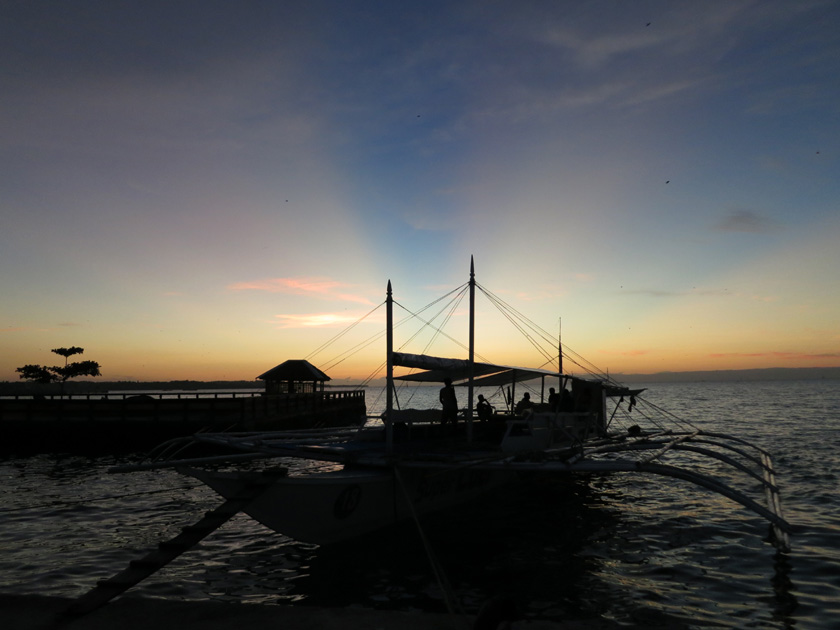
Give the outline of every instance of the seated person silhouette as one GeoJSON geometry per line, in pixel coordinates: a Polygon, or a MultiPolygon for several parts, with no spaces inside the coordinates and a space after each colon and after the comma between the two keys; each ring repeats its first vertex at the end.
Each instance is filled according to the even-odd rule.
{"type": "Polygon", "coordinates": [[[516,404],[515,409],[515,415],[521,415],[532,410],[534,405],[530,398],[530,394],[526,392],[521,400],[516,404]]]}
{"type": "Polygon", "coordinates": [[[559,406],[559,411],[566,413],[571,413],[575,411],[575,404],[572,396],[570,392],[564,388],[562,391],[561,398],[559,406]]]}
{"type": "Polygon", "coordinates": [[[489,420],[494,412],[494,408],[490,404],[483,395],[479,394],[478,397],[478,401],[476,407],[477,415],[480,421],[484,422],[489,420]]]}

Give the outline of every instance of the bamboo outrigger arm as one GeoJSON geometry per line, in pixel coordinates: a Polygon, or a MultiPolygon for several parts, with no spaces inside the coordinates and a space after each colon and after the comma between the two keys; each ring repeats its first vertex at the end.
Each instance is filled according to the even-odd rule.
{"type": "MultiPolygon", "coordinates": [[[[575,473],[584,472],[629,472],[657,474],[685,480],[718,493],[751,510],[768,521],[773,527],[776,533],[778,545],[782,551],[789,551],[790,547],[789,535],[793,529],[781,513],[781,508],[779,502],[771,501],[769,509],[735,489],[711,477],[670,465],[626,460],[622,461],[617,460],[605,461],[582,460],[572,463],[558,461],[538,462],[514,462],[509,460],[503,463],[492,465],[491,467],[503,466],[516,470],[538,470],[543,472],[562,471],[575,473]]],[[[778,494],[775,489],[770,489],[774,495],[778,494]]]]}

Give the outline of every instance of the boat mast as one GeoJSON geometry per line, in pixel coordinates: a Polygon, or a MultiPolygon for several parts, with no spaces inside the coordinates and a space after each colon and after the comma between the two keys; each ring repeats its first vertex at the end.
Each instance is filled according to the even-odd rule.
{"type": "Polygon", "coordinates": [[[558,371],[562,378],[563,370],[563,366],[562,343],[561,339],[562,331],[562,318],[558,318],[558,371]]]}
{"type": "Polygon", "coordinates": [[[393,397],[393,303],[391,281],[389,280],[387,284],[386,297],[386,411],[385,416],[386,438],[386,450],[390,453],[393,449],[393,427],[392,423],[393,397]]]}
{"type": "Polygon", "coordinates": [[[562,343],[561,339],[562,335],[562,319],[560,316],[558,319],[558,363],[559,385],[559,389],[561,393],[566,387],[568,380],[563,373],[563,364],[562,343]]]}
{"type": "Polygon", "coordinates": [[[472,441],[473,402],[474,386],[474,347],[475,341],[474,337],[475,317],[475,287],[474,258],[471,254],[470,282],[469,280],[470,296],[469,335],[469,350],[468,373],[469,378],[468,389],[467,430],[467,437],[468,443],[472,441]]]}

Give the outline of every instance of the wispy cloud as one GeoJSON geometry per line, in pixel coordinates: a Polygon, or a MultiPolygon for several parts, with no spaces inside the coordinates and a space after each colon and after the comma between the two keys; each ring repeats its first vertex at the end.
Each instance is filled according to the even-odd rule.
{"type": "Polygon", "coordinates": [[[326,278],[272,278],[259,280],[240,282],[228,286],[228,290],[239,291],[257,291],[307,296],[326,300],[355,302],[365,304],[373,304],[370,300],[361,295],[347,291],[353,286],[326,278]]]}
{"type": "Polygon", "coordinates": [[[733,291],[725,288],[721,289],[702,289],[694,288],[687,290],[645,289],[636,289],[626,290],[622,287],[620,290],[623,295],[628,296],[640,296],[658,299],[681,298],[720,298],[745,299],[758,302],[771,303],[778,301],[778,296],[772,295],[766,295],[733,291]]]}
{"type": "Polygon", "coordinates": [[[734,294],[725,289],[697,289],[693,288],[690,290],[684,290],[680,291],[672,290],[648,289],[640,289],[624,291],[622,292],[628,295],[639,295],[657,298],[686,297],[687,296],[710,296],[714,297],[723,296],[730,296],[734,294]]]}
{"type": "Polygon", "coordinates": [[[790,163],[786,160],[778,156],[764,155],[760,155],[756,160],[757,165],[763,170],[769,171],[777,174],[790,172],[790,163]]]}
{"type": "Polygon", "coordinates": [[[432,208],[427,208],[419,211],[406,212],[403,216],[406,223],[412,228],[416,230],[429,231],[444,231],[452,229],[452,217],[443,211],[432,208]]]}
{"type": "Polygon", "coordinates": [[[542,301],[559,297],[565,294],[561,289],[544,289],[539,291],[518,291],[513,294],[515,299],[519,301],[526,302],[542,301]]]}
{"type": "Polygon", "coordinates": [[[775,225],[770,220],[750,210],[742,209],[733,209],[725,216],[720,219],[715,225],[716,230],[726,232],[759,233],[765,233],[771,231],[775,225]]]}
{"type": "Polygon", "coordinates": [[[352,314],[340,313],[312,313],[308,314],[278,314],[274,316],[274,322],[277,328],[283,329],[298,328],[318,328],[341,327],[346,326],[353,322],[357,321],[360,317],[359,313],[352,314]]]}

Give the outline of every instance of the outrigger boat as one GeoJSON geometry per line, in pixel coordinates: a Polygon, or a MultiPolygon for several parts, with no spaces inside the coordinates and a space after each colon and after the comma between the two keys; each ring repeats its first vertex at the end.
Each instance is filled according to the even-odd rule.
{"type": "Polygon", "coordinates": [[[386,298],[386,400],[384,414],[364,426],[312,431],[252,433],[207,433],[165,443],[147,462],[117,468],[116,472],[169,468],[200,480],[226,499],[225,504],[121,574],[103,582],[77,602],[73,611],[84,612],[110,599],[189,548],[240,511],[273,530],[305,543],[328,544],[356,537],[432,511],[452,508],[499,486],[537,475],[624,473],[664,475],[690,482],[723,495],[769,521],[774,544],[782,551],[789,550],[791,529],[783,514],[770,453],[741,438],[702,430],[644,401],[641,390],[623,386],[604,375],[584,377],[563,373],[563,357],[583,367],[582,359],[558,343],[558,370],[519,368],[475,361],[474,343],[475,295],[477,288],[499,306],[504,303],[477,283],[472,262],[469,282],[455,291],[469,292],[470,316],[468,359],[452,359],[394,351],[394,301],[389,281],[386,298]],[[479,421],[472,395],[477,387],[515,385],[536,379],[556,379],[561,391],[571,395],[575,407],[538,405],[519,415],[510,410],[479,421]],[[396,397],[396,381],[441,382],[446,378],[467,387],[467,407],[455,425],[440,424],[440,410],[399,409],[396,397]],[[293,459],[320,462],[316,472],[289,472],[293,459]],[[693,467],[698,457],[715,462],[722,473],[717,477],[693,467]],[[733,473],[741,473],[747,481],[744,490],[732,484],[733,473]],[[201,456],[187,456],[184,447],[205,447],[201,456]],[[252,460],[276,461],[280,466],[256,467],[252,460]],[[422,371],[395,377],[399,366],[422,371]],[[748,491],[763,488],[764,505],[748,491]]]}

